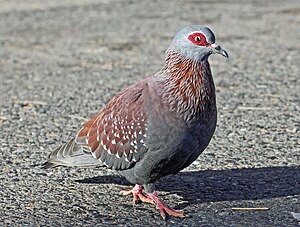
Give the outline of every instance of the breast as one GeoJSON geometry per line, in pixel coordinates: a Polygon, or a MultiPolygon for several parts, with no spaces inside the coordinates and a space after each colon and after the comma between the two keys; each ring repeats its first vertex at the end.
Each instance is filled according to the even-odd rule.
{"type": "Polygon", "coordinates": [[[183,152],[187,154],[188,157],[185,162],[181,169],[185,168],[195,161],[208,145],[212,138],[216,127],[217,119],[217,111],[213,111],[207,119],[207,116],[204,120],[200,120],[197,122],[191,127],[189,129],[187,133],[186,139],[184,139],[183,144],[183,152]]]}
{"type": "Polygon", "coordinates": [[[164,176],[174,174],[178,172],[189,165],[200,155],[210,142],[216,126],[216,111],[211,113],[210,118],[203,118],[193,122],[194,123],[187,123],[182,119],[178,119],[175,121],[171,121],[165,120],[165,115],[158,113],[148,116],[149,123],[147,133],[147,141],[148,151],[143,158],[134,168],[134,175],[136,179],[136,182],[142,183],[153,182],[164,176]]]}

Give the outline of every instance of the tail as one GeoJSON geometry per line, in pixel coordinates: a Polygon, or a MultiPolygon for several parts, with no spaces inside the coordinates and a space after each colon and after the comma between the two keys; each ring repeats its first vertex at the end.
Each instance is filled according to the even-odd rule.
{"type": "Polygon", "coordinates": [[[42,163],[42,168],[51,168],[59,166],[75,166],[84,167],[97,166],[102,164],[99,161],[93,157],[89,150],[82,147],[76,143],[75,142],[75,137],[68,142],[62,146],[52,151],[48,157],[48,161],[43,164],[42,163]]]}

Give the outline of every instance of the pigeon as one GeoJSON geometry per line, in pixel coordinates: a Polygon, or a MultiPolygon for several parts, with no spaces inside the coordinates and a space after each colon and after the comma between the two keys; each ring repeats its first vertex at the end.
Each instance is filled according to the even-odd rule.
{"type": "Polygon", "coordinates": [[[162,177],[175,174],[187,167],[201,154],[208,145],[215,131],[217,118],[215,87],[208,59],[211,54],[219,54],[228,58],[228,53],[215,42],[215,34],[207,27],[196,24],[182,28],[175,36],[166,52],[165,61],[162,68],[157,72],[122,90],[113,97],[104,107],[101,111],[84,124],[75,137],[65,144],[52,151],[43,166],[45,168],[61,166],[69,166],[92,167],[98,165],[115,170],[135,186],[131,190],[121,191],[121,195],[132,195],[135,203],[139,201],[146,203],[154,204],[164,219],[168,216],[185,217],[183,210],[174,210],[164,203],[155,190],[155,183],[162,177]]]}

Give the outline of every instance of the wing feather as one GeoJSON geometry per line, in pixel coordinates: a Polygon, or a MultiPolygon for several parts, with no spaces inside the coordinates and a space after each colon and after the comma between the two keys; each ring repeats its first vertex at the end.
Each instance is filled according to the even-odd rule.
{"type": "Polygon", "coordinates": [[[145,100],[145,88],[147,87],[146,83],[132,86],[124,90],[112,99],[100,113],[94,116],[91,120],[86,123],[78,133],[75,140],[77,143],[88,147],[93,156],[108,167],[119,170],[125,169],[129,168],[141,159],[148,150],[144,140],[146,136],[147,118],[143,108],[145,100]]]}

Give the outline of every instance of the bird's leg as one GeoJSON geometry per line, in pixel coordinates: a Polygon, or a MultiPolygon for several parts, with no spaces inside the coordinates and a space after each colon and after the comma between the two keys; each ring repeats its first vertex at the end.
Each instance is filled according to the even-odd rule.
{"type": "Polygon", "coordinates": [[[136,203],[140,200],[145,203],[151,203],[153,204],[154,202],[152,198],[148,198],[150,197],[144,195],[142,191],[142,185],[137,184],[130,190],[125,190],[120,192],[121,195],[128,195],[132,194],[133,196],[133,202],[136,203]]]}
{"type": "Polygon", "coordinates": [[[147,203],[156,204],[156,207],[160,212],[161,217],[164,219],[166,218],[166,214],[176,217],[184,217],[183,211],[181,210],[175,210],[169,207],[163,202],[155,191],[151,193],[147,193],[147,195],[144,195],[142,191],[143,188],[142,185],[137,184],[130,190],[125,190],[120,192],[121,195],[128,195],[132,194],[133,196],[133,202],[136,203],[140,200],[141,201],[144,203],[147,203]]]}
{"type": "Polygon", "coordinates": [[[148,196],[156,203],[156,207],[160,212],[161,217],[164,219],[166,218],[166,213],[171,216],[178,217],[184,217],[183,211],[181,210],[175,210],[169,207],[163,202],[155,191],[151,193],[148,193],[148,196]]]}

